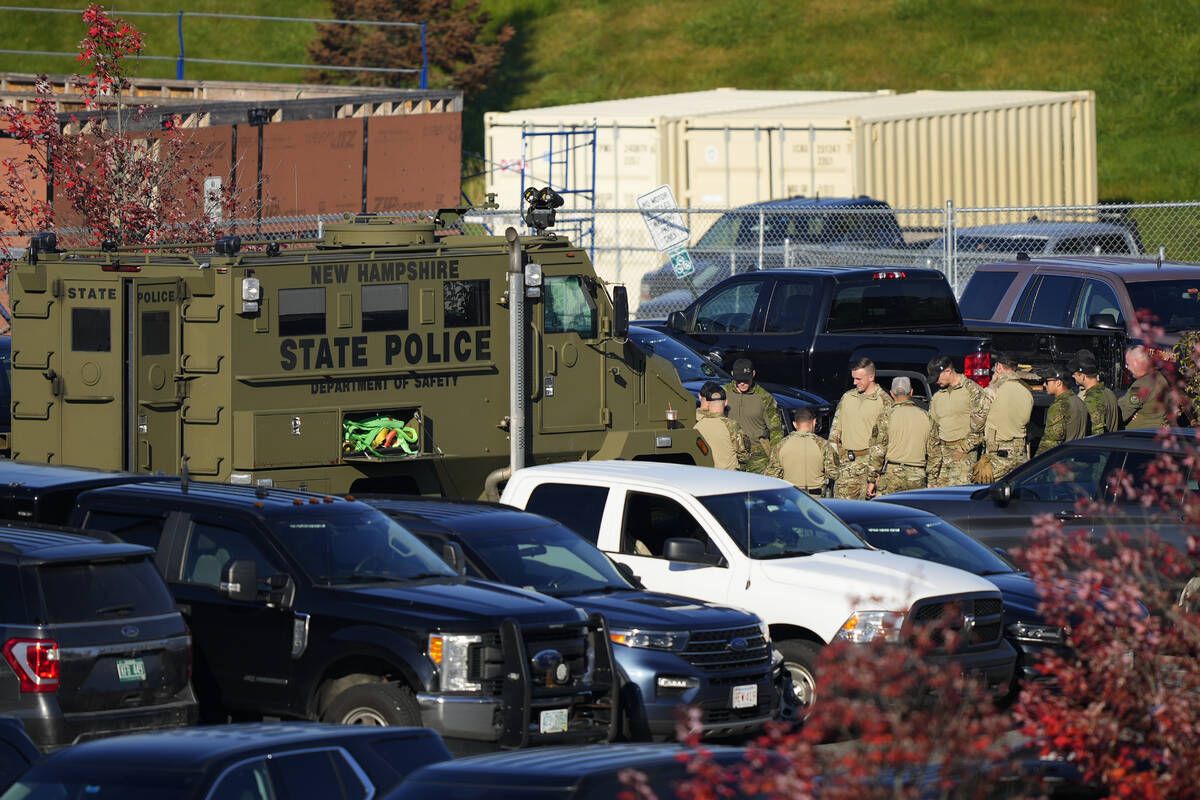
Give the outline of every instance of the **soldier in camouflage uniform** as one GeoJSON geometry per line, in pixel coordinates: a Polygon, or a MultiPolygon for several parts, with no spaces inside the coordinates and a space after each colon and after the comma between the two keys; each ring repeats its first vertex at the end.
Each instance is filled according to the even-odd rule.
{"type": "Polygon", "coordinates": [[[851,375],[855,388],[848,391],[840,399],[831,424],[829,441],[837,450],[840,464],[839,475],[834,488],[834,497],[844,499],[866,499],[871,476],[869,449],[876,420],[882,412],[893,404],[892,397],[875,382],[875,365],[870,359],[861,358],[851,364],[851,375]]]}
{"type": "Polygon", "coordinates": [[[955,369],[950,356],[940,355],[931,360],[927,367],[927,375],[940,387],[931,400],[929,412],[937,427],[942,450],[941,468],[937,475],[930,474],[927,479],[930,486],[966,485],[974,482],[971,473],[977,458],[977,450],[983,442],[985,423],[990,400],[978,384],[955,369]]]}
{"type": "Polygon", "coordinates": [[[1116,395],[1099,379],[1097,361],[1092,353],[1086,349],[1079,351],[1069,368],[1075,381],[1084,389],[1082,398],[1087,409],[1090,422],[1089,434],[1094,435],[1120,430],[1120,412],[1116,395]]]}
{"type": "Polygon", "coordinates": [[[738,470],[745,464],[750,454],[749,442],[736,422],[727,418],[725,412],[726,392],[714,382],[703,386],[700,396],[702,406],[697,411],[697,421],[693,427],[703,436],[712,453],[715,467],[723,469],[738,470]]]}
{"type": "Polygon", "coordinates": [[[1165,378],[1155,369],[1150,357],[1143,346],[1136,346],[1128,349],[1125,357],[1126,367],[1135,379],[1126,392],[1118,401],[1122,419],[1128,429],[1158,428],[1165,425],[1167,409],[1166,402],[1169,387],[1165,378]]]}
{"type": "Polygon", "coordinates": [[[835,449],[825,440],[815,434],[816,417],[809,407],[802,407],[793,412],[793,424],[795,431],[784,438],[778,447],[773,449],[765,475],[785,479],[798,488],[815,496],[824,496],[827,485],[838,476],[838,461],[835,449]]]}
{"type": "Polygon", "coordinates": [[[781,415],[774,397],[754,380],[756,374],[749,359],[738,359],[733,364],[731,382],[724,387],[726,392],[729,418],[737,422],[752,444],[750,456],[743,469],[749,472],[763,473],[767,465],[770,453],[782,440],[784,434],[781,415]]]}
{"type": "Polygon", "coordinates": [[[1037,450],[1037,456],[1067,441],[1082,438],[1086,435],[1086,429],[1088,418],[1086,407],[1076,394],[1068,388],[1069,378],[1065,370],[1053,368],[1044,371],[1043,377],[1046,393],[1055,397],[1046,414],[1045,429],[1037,450]]]}
{"type": "Polygon", "coordinates": [[[1034,403],[1032,393],[1019,378],[1014,360],[1006,354],[994,353],[992,359],[994,374],[985,392],[989,399],[989,408],[985,422],[985,450],[984,455],[991,467],[992,480],[997,480],[1028,460],[1027,429],[1034,403]]]}
{"type": "Polygon", "coordinates": [[[869,495],[880,495],[926,487],[928,472],[939,473],[941,464],[941,448],[936,426],[926,412],[913,404],[910,378],[901,376],[892,379],[891,394],[895,403],[880,414],[875,425],[869,454],[870,472],[869,495]]]}

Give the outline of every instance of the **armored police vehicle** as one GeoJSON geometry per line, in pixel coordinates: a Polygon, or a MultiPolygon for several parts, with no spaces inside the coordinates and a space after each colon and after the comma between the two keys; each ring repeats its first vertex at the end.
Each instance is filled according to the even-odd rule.
{"type": "Polygon", "coordinates": [[[38,234],[11,273],[13,329],[13,457],[25,461],[176,474],[326,492],[373,491],[479,496],[488,478],[528,464],[601,457],[711,464],[706,447],[691,429],[695,404],[670,365],[628,341],[628,303],[621,286],[609,298],[584,251],[550,232],[556,194],[528,192],[530,236],[472,236],[453,229],[463,210],[443,210],[434,219],[403,225],[366,214],[326,228],[318,240],[246,243],[229,236],[208,247],[139,247],[60,251],[53,233],[38,234]]]}

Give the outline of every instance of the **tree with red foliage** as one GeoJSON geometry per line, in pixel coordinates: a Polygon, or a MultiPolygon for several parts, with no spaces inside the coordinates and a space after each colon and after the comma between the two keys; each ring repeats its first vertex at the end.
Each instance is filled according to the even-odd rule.
{"type": "MultiPolygon", "coordinates": [[[[479,0],[331,0],[332,13],[339,19],[391,22],[427,23],[425,47],[430,67],[429,87],[454,88],[470,95],[481,91],[501,61],[504,46],[514,35],[513,27],[505,25],[490,38],[484,34],[489,15],[479,10],[479,0]]],[[[308,46],[308,55],[317,63],[334,66],[421,69],[422,47],[420,31],[404,27],[373,27],[339,24],[317,24],[317,37],[308,46]]],[[[416,84],[410,73],[352,73],[354,84],[378,86],[412,86],[416,84]]],[[[318,70],[310,74],[319,82],[336,82],[347,73],[318,70]]]]}
{"type": "Polygon", "coordinates": [[[174,118],[165,116],[148,131],[143,121],[155,108],[143,104],[130,109],[124,102],[129,85],[126,69],[129,58],[136,58],[144,48],[143,34],[125,21],[108,15],[102,6],[92,5],[82,12],[87,31],[79,46],[77,61],[91,67],[87,76],[75,76],[86,111],[65,123],[56,110],[55,96],[46,76],[39,76],[33,108],[27,111],[13,104],[0,107],[0,122],[11,137],[26,146],[24,157],[3,159],[0,180],[0,213],[10,218],[18,233],[27,234],[55,225],[78,224],[87,229],[87,243],[143,244],[168,239],[210,238],[214,231],[200,209],[215,200],[229,215],[234,199],[227,194],[217,198],[203,198],[203,178],[212,170],[174,118]],[[54,200],[39,198],[34,189],[43,180],[54,200]],[[129,131],[131,124],[142,130],[129,131]]]}

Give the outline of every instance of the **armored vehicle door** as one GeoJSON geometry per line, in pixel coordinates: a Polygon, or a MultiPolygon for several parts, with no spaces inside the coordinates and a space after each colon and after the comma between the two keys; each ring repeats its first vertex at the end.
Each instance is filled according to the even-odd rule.
{"type": "Polygon", "coordinates": [[[544,297],[540,340],[535,350],[540,367],[534,377],[540,381],[538,431],[544,433],[589,431],[604,429],[606,408],[603,345],[598,336],[599,317],[596,298],[599,287],[590,279],[576,274],[554,275],[555,267],[544,264],[544,297]]]}
{"type": "Polygon", "coordinates": [[[179,333],[179,291],[175,280],[140,280],[135,283],[132,317],[134,333],[130,342],[130,385],[134,395],[132,429],[132,462],[127,468],[141,472],[161,471],[171,475],[180,472],[180,399],[177,388],[179,333]]]}
{"type": "Polygon", "coordinates": [[[69,278],[62,281],[63,306],[61,340],[64,344],[59,375],[51,378],[58,413],[60,440],[58,463],[101,468],[111,468],[115,455],[124,450],[123,400],[125,389],[125,348],[122,281],[115,278],[87,280],[69,278]]]}

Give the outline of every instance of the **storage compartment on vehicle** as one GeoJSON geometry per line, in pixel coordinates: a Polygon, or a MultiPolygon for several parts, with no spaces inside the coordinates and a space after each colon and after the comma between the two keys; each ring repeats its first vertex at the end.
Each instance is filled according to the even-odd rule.
{"type": "Polygon", "coordinates": [[[424,439],[424,419],[419,407],[347,411],[342,414],[342,460],[347,461],[376,461],[419,456],[425,454],[424,439]]]}

